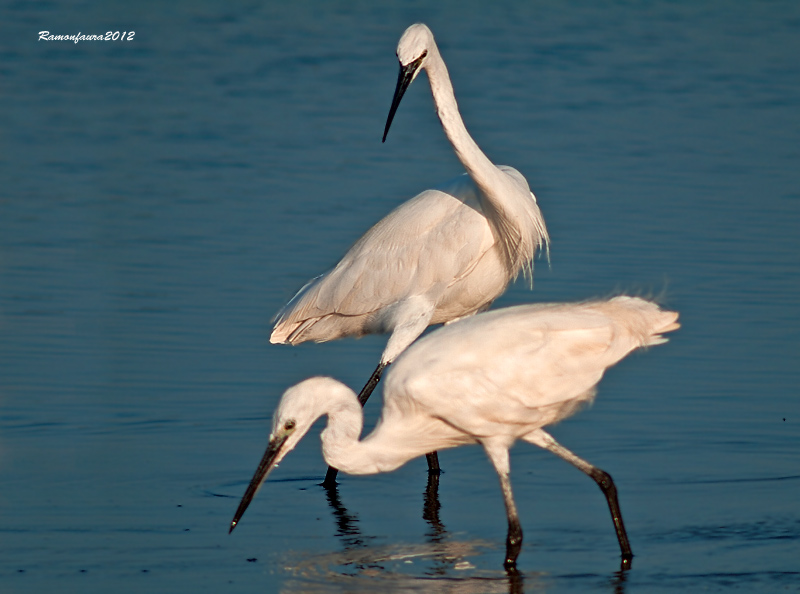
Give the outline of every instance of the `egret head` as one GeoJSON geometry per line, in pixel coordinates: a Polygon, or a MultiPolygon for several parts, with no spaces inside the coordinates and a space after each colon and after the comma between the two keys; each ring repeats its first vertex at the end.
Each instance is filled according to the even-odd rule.
{"type": "Polygon", "coordinates": [[[409,27],[404,33],[398,43],[397,52],[397,56],[401,66],[407,66],[418,60],[423,60],[434,41],[433,34],[425,24],[417,23],[409,27]]]}
{"type": "Polygon", "coordinates": [[[431,31],[425,24],[418,23],[409,27],[402,36],[397,46],[397,56],[400,63],[400,71],[395,92],[385,128],[383,139],[384,143],[400,101],[406,90],[414,79],[424,66],[430,49],[435,47],[434,39],[431,31]]]}
{"type": "Polygon", "coordinates": [[[331,385],[332,379],[317,377],[303,381],[285,391],[274,414],[272,427],[267,448],[231,522],[229,533],[233,531],[252,500],[272,469],[276,467],[281,461],[298,443],[318,418],[327,412],[326,395],[330,395],[331,385]]]}

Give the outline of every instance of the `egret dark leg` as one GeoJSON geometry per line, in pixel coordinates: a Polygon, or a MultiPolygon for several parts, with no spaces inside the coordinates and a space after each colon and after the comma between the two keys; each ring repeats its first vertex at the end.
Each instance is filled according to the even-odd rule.
{"type": "Polygon", "coordinates": [[[622,559],[630,564],[633,554],[631,549],[622,517],[617,495],[617,489],[610,475],[597,467],[593,467],[587,474],[595,481],[603,492],[606,498],[612,518],[620,547],[622,559]]]}
{"type": "Polygon", "coordinates": [[[620,548],[624,568],[630,567],[633,556],[622,517],[617,495],[617,490],[613,481],[609,474],[587,462],[559,444],[548,434],[541,430],[537,430],[532,435],[524,437],[525,439],[550,451],[571,464],[592,478],[598,485],[605,495],[614,525],[620,548]]]}
{"type": "MultiPolygon", "coordinates": [[[[389,363],[380,362],[370,377],[368,381],[359,394],[358,399],[362,407],[363,407],[379,382],[383,372],[389,363]]],[[[329,466],[324,480],[321,486],[330,487],[336,484],[336,480],[338,473],[338,469],[329,466]]]]}
{"type": "Polygon", "coordinates": [[[523,538],[522,529],[520,524],[516,506],[513,497],[509,475],[506,473],[500,473],[500,481],[508,519],[508,529],[506,545],[506,556],[504,562],[505,569],[510,572],[516,572],[516,560],[520,552],[523,538]]]}
{"type": "Polygon", "coordinates": [[[359,402],[363,407],[379,382],[381,378],[382,374],[386,367],[388,367],[389,363],[380,362],[366,384],[361,391],[358,397],[359,402]]]}
{"type": "MultiPolygon", "coordinates": [[[[438,477],[441,473],[438,456],[436,451],[426,454],[429,475],[435,475],[438,477]]],[[[438,486],[438,480],[437,483],[438,486]]]]}

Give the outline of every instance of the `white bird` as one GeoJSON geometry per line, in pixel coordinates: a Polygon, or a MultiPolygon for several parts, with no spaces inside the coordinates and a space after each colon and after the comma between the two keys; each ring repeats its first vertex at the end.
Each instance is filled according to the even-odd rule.
{"type": "Polygon", "coordinates": [[[621,515],[615,486],[610,476],[560,445],[542,428],[566,418],[594,399],[595,387],[606,369],[637,348],[667,342],[661,334],[678,329],[677,313],[660,309],[655,303],[623,295],[609,300],[582,303],[525,305],[488,312],[446,326],[426,336],[407,349],[392,366],[385,381],[382,417],[372,433],[359,442],[364,417],[355,393],[335,379],[317,377],[302,382],[284,392],[273,418],[269,444],[229,527],[232,532],[269,472],[290,452],[318,418],[328,414],[328,425],[321,435],[323,457],[331,465],[353,475],[392,471],[411,459],[428,452],[466,444],[481,443],[500,477],[508,520],[505,567],[514,568],[521,547],[522,532],[510,484],[509,449],[518,438],[551,451],[594,479],[605,495],[612,516],[624,564],[633,557],[621,515]]]}
{"type": "MultiPolygon", "coordinates": [[[[398,207],[366,232],[333,269],[309,281],[277,315],[271,343],[296,344],[308,341],[323,342],[343,337],[379,333],[391,333],[380,362],[358,398],[364,404],[387,366],[430,325],[450,322],[486,310],[520,272],[530,277],[534,253],[550,240],[536,200],[522,174],[510,167],[493,165],[469,135],[459,113],[448,72],[429,28],[421,23],[408,28],[399,41],[397,52],[401,69],[384,134],[384,141],[402,96],[420,70],[427,70],[436,110],[446,134],[468,174],[422,193],[398,207]]],[[[335,470],[330,469],[325,484],[335,481],[335,470]]]]}

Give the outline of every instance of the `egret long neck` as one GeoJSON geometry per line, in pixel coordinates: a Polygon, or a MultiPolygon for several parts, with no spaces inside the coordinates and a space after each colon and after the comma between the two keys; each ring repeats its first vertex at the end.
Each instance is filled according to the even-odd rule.
{"type": "Polygon", "coordinates": [[[428,75],[436,110],[445,132],[455,151],[458,158],[469,174],[481,190],[491,198],[497,180],[502,174],[477,145],[468,132],[460,114],[447,68],[436,46],[429,49],[429,53],[425,68],[428,75]]]}
{"type": "Polygon", "coordinates": [[[447,69],[436,46],[432,43],[425,66],[428,75],[437,112],[445,133],[452,145],[458,158],[484,197],[482,204],[486,218],[493,230],[499,248],[504,257],[510,277],[515,277],[521,269],[526,275],[531,273],[531,263],[537,248],[541,248],[548,240],[548,234],[537,204],[523,177],[514,171],[520,179],[515,181],[512,176],[495,166],[481,150],[469,134],[461,117],[447,69]]]}
{"type": "Polygon", "coordinates": [[[363,440],[359,441],[363,425],[363,412],[354,393],[351,398],[334,402],[328,411],[328,425],[321,435],[323,455],[328,464],[348,474],[361,475],[392,471],[411,459],[433,450],[428,450],[408,432],[403,424],[381,422],[372,433],[363,440]]]}

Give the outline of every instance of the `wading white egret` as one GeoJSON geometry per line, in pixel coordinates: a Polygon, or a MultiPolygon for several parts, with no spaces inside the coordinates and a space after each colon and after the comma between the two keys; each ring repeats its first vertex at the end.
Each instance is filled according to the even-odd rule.
{"type": "Polygon", "coordinates": [[[391,367],[385,381],[382,417],[373,432],[359,442],[364,416],[355,393],[335,379],[317,377],[302,382],[284,392],[273,418],[269,444],[229,527],[232,532],[267,475],[299,441],[320,416],[328,415],[328,425],[321,435],[323,457],[331,465],[353,475],[392,471],[411,459],[428,452],[466,444],[481,443],[499,476],[508,519],[505,567],[514,568],[521,546],[522,532],[510,484],[509,448],[518,438],[549,450],[590,476],[599,485],[608,502],[624,564],[633,558],[611,476],[559,445],[543,428],[569,416],[594,399],[595,389],[605,370],[635,349],[667,341],[661,334],[678,329],[677,313],[660,309],[656,304],[639,298],[621,296],[608,300],[581,303],[524,305],[488,312],[444,326],[410,346],[391,367]]]}
{"type": "MultiPolygon", "coordinates": [[[[426,70],[440,122],[467,174],[424,192],[399,206],[365,233],[333,269],[309,281],[277,315],[271,343],[296,344],[308,341],[320,342],[375,333],[391,334],[378,365],[358,397],[363,406],[387,366],[430,325],[450,322],[486,310],[520,272],[531,276],[534,253],[549,241],[546,227],[534,196],[522,174],[509,166],[495,166],[483,153],[466,130],[457,105],[447,69],[430,30],[423,24],[414,24],[402,34],[397,50],[401,70],[384,133],[384,141],[403,94],[420,70],[426,70]]],[[[335,482],[335,470],[330,468],[325,483],[335,482]]],[[[433,456],[428,462],[438,465],[433,456]]]]}

